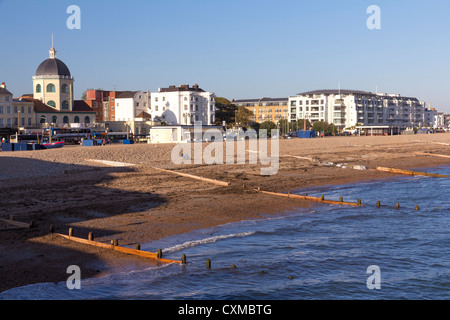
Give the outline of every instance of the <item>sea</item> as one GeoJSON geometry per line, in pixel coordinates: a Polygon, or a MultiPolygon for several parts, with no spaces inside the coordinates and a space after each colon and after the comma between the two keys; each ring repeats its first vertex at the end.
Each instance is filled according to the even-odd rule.
{"type": "MultiPolygon", "coordinates": [[[[113,274],[101,278],[80,280],[80,289],[68,289],[68,282],[36,284],[9,290],[0,294],[0,299],[11,300],[259,300],[450,300],[450,203],[449,199],[450,179],[419,176],[399,176],[391,179],[375,180],[359,183],[294,190],[290,193],[305,194],[338,200],[342,196],[344,201],[355,202],[361,198],[363,207],[318,204],[311,208],[280,212],[261,219],[237,222],[166,238],[142,245],[141,249],[155,252],[162,248],[164,258],[180,260],[182,255],[186,256],[186,265],[170,264],[113,274]]],[[[430,172],[450,175],[450,166],[421,170],[430,172]]]]}

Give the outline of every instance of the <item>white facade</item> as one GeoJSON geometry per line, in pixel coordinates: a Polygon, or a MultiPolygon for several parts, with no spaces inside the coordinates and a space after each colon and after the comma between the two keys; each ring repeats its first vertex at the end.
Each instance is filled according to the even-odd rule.
{"type": "Polygon", "coordinates": [[[374,94],[369,92],[345,90],[317,90],[296,95],[289,98],[289,106],[290,120],[294,121],[298,119],[307,119],[312,123],[319,121],[325,121],[343,129],[360,124],[365,126],[384,125],[395,125],[407,127],[414,126],[420,127],[424,125],[425,121],[425,103],[419,101],[415,98],[403,97],[397,94],[389,94],[380,93],[374,94]]]}
{"type": "Polygon", "coordinates": [[[211,92],[207,92],[201,89],[196,85],[190,87],[186,84],[179,87],[171,86],[168,88],[159,89],[158,92],[151,93],[151,110],[149,111],[153,119],[157,118],[169,125],[192,125],[196,122],[200,122],[204,125],[213,125],[215,121],[215,94],[211,92]]]}
{"type": "Polygon", "coordinates": [[[122,92],[118,94],[115,100],[115,121],[134,121],[143,112],[150,113],[150,102],[151,92],[146,92],[138,91],[136,92],[122,92]]]}

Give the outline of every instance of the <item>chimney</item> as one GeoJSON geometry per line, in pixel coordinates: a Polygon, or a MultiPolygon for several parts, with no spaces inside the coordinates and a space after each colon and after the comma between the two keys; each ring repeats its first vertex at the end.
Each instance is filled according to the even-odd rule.
{"type": "Polygon", "coordinates": [[[1,86],[0,87],[4,89],[6,89],[6,85],[5,82],[2,82],[1,86]]]}

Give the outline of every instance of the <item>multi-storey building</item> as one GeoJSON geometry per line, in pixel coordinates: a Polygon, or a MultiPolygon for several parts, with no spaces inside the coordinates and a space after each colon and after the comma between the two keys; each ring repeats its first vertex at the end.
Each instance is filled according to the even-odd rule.
{"type": "Polygon", "coordinates": [[[33,102],[36,119],[36,124],[40,126],[46,126],[50,124],[61,126],[67,126],[71,124],[75,124],[79,125],[83,124],[87,125],[95,122],[96,118],[96,114],[93,109],[82,100],[74,100],[73,89],[74,79],[71,74],[69,68],[60,60],[56,58],[56,51],[53,45],[50,51],[50,56],[40,64],[33,79],[33,97],[22,97],[29,102],[33,102]]]}
{"type": "Polygon", "coordinates": [[[150,98],[151,94],[150,92],[134,91],[128,91],[124,92],[117,92],[115,99],[115,121],[135,121],[141,114],[150,112],[150,98]]]}
{"type": "Polygon", "coordinates": [[[233,100],[232,103],[239,107],[244,107],[249,110],[253,112],[253,121],[258,123],[262,123],[266,121],[271,121],[275,123],[281,120],[285,119],[289,120],[288,98],[264,98],[260,99],[253,99],[233,100]]]}
{"type": "Polygon", "coordinates": [[[420,101],[416,98],[410,97],[404,97],[398,94],[373,93],[369,92],[354,90],[318,90],[308,92],[300,93],[295,96],[289,97],[289,106],[290,120],[294,121],[298,119],[307,119],[313,123],[317,121],[325,121],[333,124],[340,128],[344,128],[354,126],[358,124],[366,126],[385,125],[406,127],[413,126],[423,126],[425,121],[425,103],[420,101]]]}
{"type": "MultiPolygon", "coordinates": [[[[0,128],[4,128],[7,127],[11,128],[13,124],[14,119],[13,106],[13,94],[9,91],[6,88],[6,84],[3,82],[0,87],[0,128]]],[[[17,113],[14,114],[17,116],[17,113]]]]}
{"type": "Polygon", "coordinates": [[[149,112],[152,116],[169,125],[194,125],[195,122],[200,122],[204,125],[213,125],[215,122],[215,94],[204,90],[195,85],[191,87],[188,85],[180,85],[179,87],[173,86],[166,88],[159,88],[158,92],[151,92],[151,103],[149,112]]]}

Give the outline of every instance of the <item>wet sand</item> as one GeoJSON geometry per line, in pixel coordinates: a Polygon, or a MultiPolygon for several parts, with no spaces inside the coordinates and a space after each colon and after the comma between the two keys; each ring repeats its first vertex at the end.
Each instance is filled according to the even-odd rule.
{"type": "Polygon", "coordinates": [[[381,166],[403,169],[416,169],[450,164],[450,159],[413,154],[419,152],[450,155],[450,134],[430,134],[424,135],[381,137],[330,137],[315,139],[300,139],[280,140],[278,174],[271,176],[262,176],[260,170],[265,165],[248,163],[248,157],[245,164],[189,164],[175,165],[171,159],[172,145],[117,145],[97,147],[67,147],[60,149],[29,152],[0,152],[0,219],[14,216],[16,221],[27,222],[34,221],[36,227],[28,229],[13,228],[0,222],[0,291],[35,283],[66,281],[69,276],[66,272],[68,265],[79,265],[83,278],[102,276],[109,273],[144,268],[155,263],[145,259],[75,243],[50,233],[50,226],[54,225],[56,233],[67,234],[69,228],[73,228],[77,237],[87,238],[89,232],[93,232],[97,241],[108,243],[117,238],[119,245],[134,247],[138,243],[146,243],[169,236],[246,219],[263,219],[269,215],[287,214],[297,208],[305,208],[321,204],[261,194],[255,191],[258,187],[268,191],[285,192],[317,186],[344,184],[399,176],[372,170],[354,170],[350,166],[363,165],[370,169],[381,166]],[[228,188],[156,170],[155,167],[167,169],[231,183],[228,188]],[[104,160],[135,164],[129,167],[114,167],[90,160],[104,160]],[[339,168],[335,164],[346,164],[348,168],[339,168]]]}

